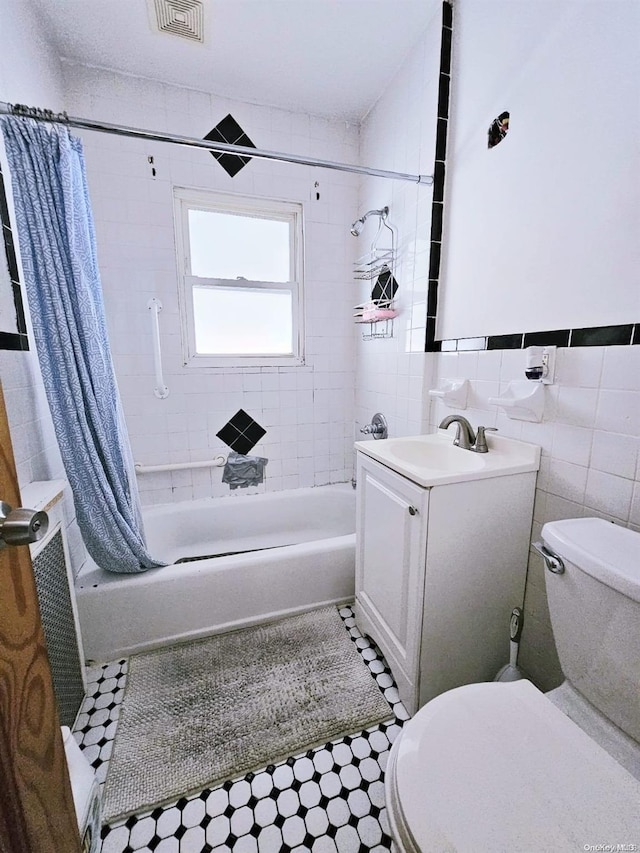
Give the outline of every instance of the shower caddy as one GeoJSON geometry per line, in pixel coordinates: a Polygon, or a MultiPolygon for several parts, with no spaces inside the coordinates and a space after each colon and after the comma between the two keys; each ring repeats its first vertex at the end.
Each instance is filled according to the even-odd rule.
{"type": "Polygon", "coordinates": [[[370,299],[354,307],[354,317],[356,323],[363,325],[362,339],[366,340],[376,338],[392,338],[394,329],[394,319],[398,313],[394,303],[398,285],[395,277],[396,249],[396,229],[388,223],[388,207],[384,207],[379,213],[380,219],[379,226],[369,252],[356,260],[354,264],[354,279],[369,281],[370,299]]]}

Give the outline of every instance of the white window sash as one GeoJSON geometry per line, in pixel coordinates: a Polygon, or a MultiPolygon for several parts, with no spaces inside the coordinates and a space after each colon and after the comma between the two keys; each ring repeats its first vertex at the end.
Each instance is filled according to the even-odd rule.
{"type": "Polygon", "coordinates": [[[233,196],[227,198],[215,192],[189,190],[176,188],[174,192],[176,207],[176,237],[179,271],[180,310],[182,317],[183,360],[184,366],[201,368],[216,367],[292,366],[304,364],[304,317],[302,295],[303,290],[302,273],[303,268],[302,247],[303,224],[301,206],[295,203],[233,196]],[[290,226],[290,268],[294,279],[286,282],[273,282],[233,279],[206,278],[191,275],[189,227],[189,211],[194,209],[289,222],[290,226]],[[200,354],[196,352],[193,289],[195,285],[214,288],[240,288],[250,290],[282,290],[292,293],[292,353],[280,355],[271,353],[223,354],[200,354]]]}

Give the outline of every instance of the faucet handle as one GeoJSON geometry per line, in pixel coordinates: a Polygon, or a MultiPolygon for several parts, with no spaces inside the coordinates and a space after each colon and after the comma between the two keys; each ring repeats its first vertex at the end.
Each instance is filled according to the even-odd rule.
{"type": "Polygon", "coordinates": [[[478,426],[477,431],[477,435],[474,450],[479,453],[488,453],[488,448],[485,435],[486,431],[498,431],[498,429],[489,427],[482,426],[478,426]]]}

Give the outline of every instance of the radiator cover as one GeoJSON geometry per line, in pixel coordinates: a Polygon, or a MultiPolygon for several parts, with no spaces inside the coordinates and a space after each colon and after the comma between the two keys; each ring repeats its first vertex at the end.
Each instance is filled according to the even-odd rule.
{"type": "Polygon", "coordinates": [[[72,728],[77,714],[84,697],[83,664],[80,657],[67,571],[62,533],[60,528],[32,560],[43,627],[61,724],[72,728]]]}

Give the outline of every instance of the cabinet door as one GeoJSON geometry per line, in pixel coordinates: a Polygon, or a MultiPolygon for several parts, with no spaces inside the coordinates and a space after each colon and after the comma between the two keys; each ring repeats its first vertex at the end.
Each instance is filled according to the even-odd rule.
{"type": "Polygon", "coordinates": [[[418,676],[423,598],[428,491],[359,453],[357,487],[356,580],[356,616],[361,628],[377,642],[391,666],[403,701],[410,706],[414,705],[418,676]]]}

